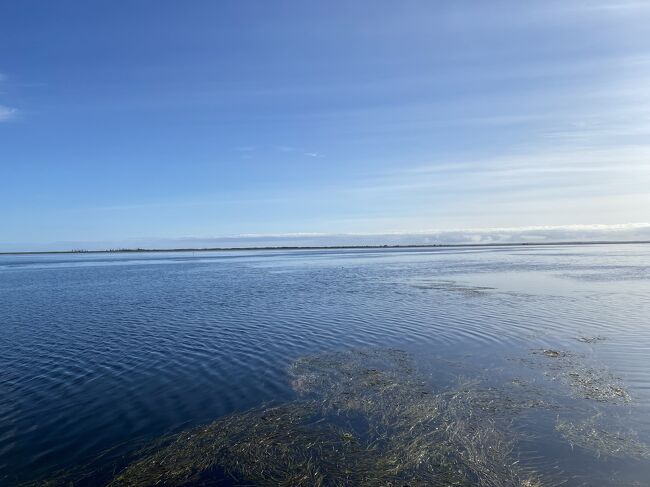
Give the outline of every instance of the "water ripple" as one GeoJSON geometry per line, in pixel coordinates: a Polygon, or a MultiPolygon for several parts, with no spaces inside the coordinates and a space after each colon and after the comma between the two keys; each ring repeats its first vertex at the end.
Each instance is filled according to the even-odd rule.
{"type": "MultiPolygon", "coordinates": [[[[636,402],[632,409],[640,428],[650,433],[650,382],[646,364],[650,349],[650,247],[644,246],[575,247],[462,250],[220,253],[88,257],[84,256],[0,257],[0,484],[11,485],[66,465],[72,465],[130,438],[156,436],[179,427],[209,421],[221,415],[290,396],[285,367],[297,357],[322,350],[376,346],[398,346],[440,355],[490,363],[501,357],[526,354],[530,348],[572,348],[601,360],[627,383],[636,402]],[[575,339],[602,335],[604,341],[590,344],[575,339]],[[437,283],[429,288],[413,283],[437,283]]],[[[540,457],[533,447],[526,455],[547,469],[567,468],[552,459],[540,457]]]]}

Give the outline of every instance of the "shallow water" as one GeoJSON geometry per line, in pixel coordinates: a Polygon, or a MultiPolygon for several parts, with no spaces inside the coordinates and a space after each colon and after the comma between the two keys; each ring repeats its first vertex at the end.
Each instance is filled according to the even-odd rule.
{"type": "Polygon", "coordinates": [[[604,456],[572,438],[591,417],[604,418],[613,432],[635,432],[635,442],[650,443],[650,245],[611,245],[441,249],[163,253],[159,254],[96,254],[0,256],[0,485],[13,485],[50,475],[54,471],[83,464],[111,447],[121,454],[161,435],[210,422],[227,414],[296,398],[287,372],[290,364],[301,357],[334,350],[396,347],[410,353],[436,388],[452,377],[486,378],[496,384],[519,381],[564,391],[567,398],[561,409],[545,410],[528,416],[516,426],[530,437],[517,453],[543,477],[563,480],[566,485],[646,485],[650,474],[650,460],[604,456]],[[623,387],[630,400],[605,402],[582,396],[569,374],[577,368],[605,373],[623,387]],[[533,351],[563,351],[571,357],[565,371],[554,359],[533,351]],[[568,420],[577,427],[563,427],[568,420]]]}

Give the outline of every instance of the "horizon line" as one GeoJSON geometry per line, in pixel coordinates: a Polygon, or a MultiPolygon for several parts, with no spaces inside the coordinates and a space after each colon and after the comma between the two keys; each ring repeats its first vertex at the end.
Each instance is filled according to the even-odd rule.
{"type": "Polygon", "coordinates": [[[59,254],[93,254],[116,253],[154,253],[177,252],[209,252],[287,250],[334,250],[357,249],[402,249],[417,248],[500,247],[572,245],[609,245],[632,244],[650,244],[650,240],[594,240],[592,241],[563,241],[541,242],[513,242],[487,243],[407,244],[385,244],[363,245],[333,245],[311,246],[261,246],[239,247],[157,248],[121,248],[92,250],[80,249],[33,251],[0,251],[0,255],[36,255],[59,254]]]}

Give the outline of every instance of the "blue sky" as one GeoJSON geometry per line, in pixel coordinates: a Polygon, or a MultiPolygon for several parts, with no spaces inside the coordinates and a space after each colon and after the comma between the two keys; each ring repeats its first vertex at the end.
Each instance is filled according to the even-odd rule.
{"type": "Polygon", "coordinates": [[[0,7],[0,249],[106,242],[151,242],[248,234],[418,233],[434,230],[592,225],[636,224],[650,221],[650,3],[623,0],[538,2],[382,1],[273,2],[269,1],[57,1],[7,0],[0,7]]]}

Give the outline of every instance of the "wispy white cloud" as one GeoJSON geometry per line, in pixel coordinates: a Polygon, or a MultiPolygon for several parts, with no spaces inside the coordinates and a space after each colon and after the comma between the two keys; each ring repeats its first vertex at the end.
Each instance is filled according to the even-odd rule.
{"type": "Polygon", "coordinates": [[[3,122],[8,121],[12,119],[16,116],[17,112],[16,108],[12,108],[0,105],[0,122],[3,122]]]}
{"type": "MultiPolygon", "coordinates": [[[[14,118],[17,113],[17,109],[0,104],[0,122],[8,121],[14,118]]],[[[7,77],[4,73],[0,73],[0,83],[6,82],[7,77]]],[[[5,93],[0,93],[1,95],[5,93]]]]}
{"type": "Polygon", "coordinates": [[[239,235],[209,239],[194,238],[185,240],[186,242],[217,243],[228,243],[234,246],[249,246],[262,245],[266,246],[283,245],[389,245],[454,244],[558,242],[579,241],[639,241],[650,240],[650,223],[630,223],[626,224],[605,225],[601,224],[585,225],[537,226],[451,229],[435,230],[424,230],[412,232],[357,233],[336,234],[316,233],[258,234],[239,235]]]}
{"type": "Polygon", "coordinates": [[[256,234],[243,234],[208,237],[195,236],[179,238],[137,238],[125,240],[94,242],[78,242],[74,241],[35,245],[0,244],[0,250],[6,251],[27,250],[65,250],[73,248],[82,248],[90,250],[97,250],[113,248],[158,248],[162,249],[183,248],[234,248],[257,247],[314,246],[379,245],[435,245],[480,244],[545,243],[559,242],[638,241],[650,241],[650,223],[628,223],[611,225],[596,224],[590,225],[534,226],[506,227],[465,228],[403,232],[365,233],[311,233],[307,232],[256,234]]]}
{"type": "MultiPolygon", "coordinates": [[[[591,183],[609,187],[608,193],[617,188],[614,178],[625,182],[642,181],[650,185],[650,145],[627,146],[629,147],[581,148],[561,150],[541,149],[528,153],[524,152],[495,157],[426,164],[413,164],[401,170],[394,170],[370,177],[357,186],[349,188],[351,192],[370,193],[383,193],[393,191],[409,191],[421,189],[436,189],[447,188],[462,191],[500,189],[506,186],[521,186],[547,188],[551,190],[565,186],[579,186],[591,183]]],[[[637,185],[629,185],[632,192],[637,185]]],[[[625,190],[624,184],[620,189],[625,190]]]]}
{"type": "Polygon", "coordinates": [[[632,1],[626,1],[623,0],[615,2],[607,1],[603,2],[595,1],[587,2],[583,2],[576,6],[568,7],[564,8],[567,10],[590,12],[588,11],[599,12],[606,12],[610,11],[615,12],[636,12],[650,9],[650,5],[648,2],[632,1]]]}

